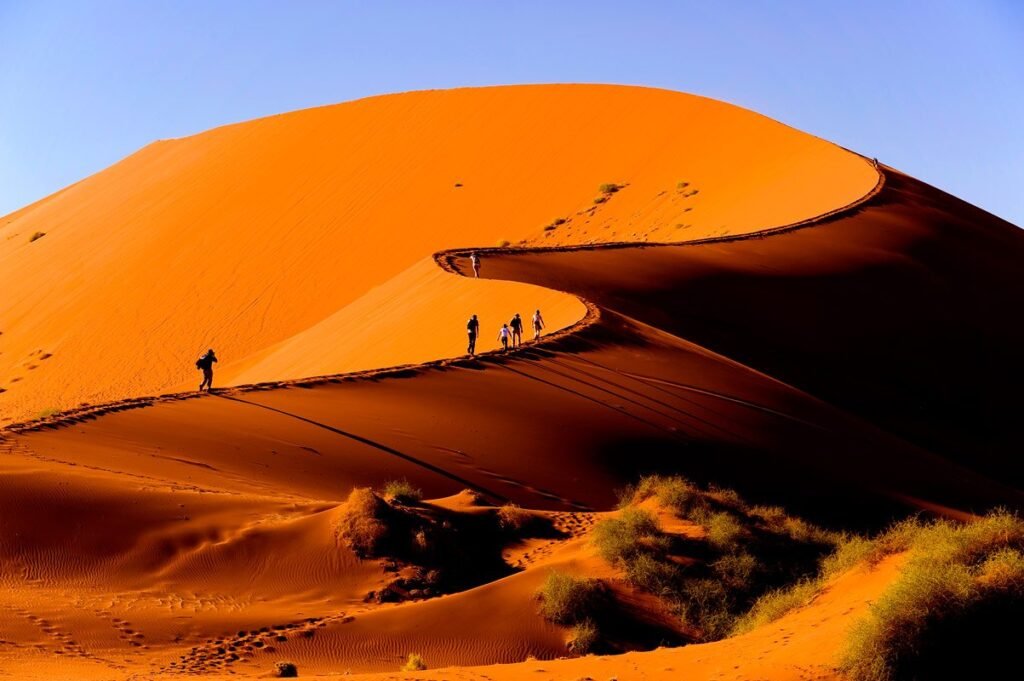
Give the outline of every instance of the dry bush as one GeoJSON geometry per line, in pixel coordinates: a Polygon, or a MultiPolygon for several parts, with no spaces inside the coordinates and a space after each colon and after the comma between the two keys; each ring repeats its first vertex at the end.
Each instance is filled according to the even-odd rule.
{"type": "Polygon", "coordinates": [[[400,669],[400,671],[419,671],[426,670],[427,666],[422,656],[417,653],[410,653],[404,665],[400,669]]]}
{"type": "Polygon", "coordinates": [[[530,512],[513,503],[507,503],[498,509],[496,513],[499,524],[501,528],[514,532],[521,531],[536,520],[536,516],[530,512]]]}
{"type": "Polygon", "coordinates": [[[621,561],[629,561],[645,551],[662,548],[663,535],[654,516],[645,510],[631,507],[622,510],[617,518],[609,518],[598,523],[593,529],[593,541],[601,556],[610,563],[615,564],[621,561]]]}
{"type": "Polygon", "coordinates": [[[593,620],[587,619],[574,625],[571,630],[567,646],[571,651],[579,655],[584,655],[593,651],[600,638],[599,629],[593,620]]]}
{"type": "Polygon", "coordinates": [[[46,235],[46,233],[41,231],[37,231],[30,236],[29,243],[35,242],[46,235]]]}
{"type": "Polygon", "coordinates": [[[423,497],[422,491],[411,484],[408,480],[403,478],[389,481],[384,484],[380,491],[380,495],[385,499],[392,502],[406,505],[418,503],[423,497]]]}
{"type": "Polygon", "coordinates": [[[886,681],[907,678],[963,678],[965,664],[977,668],[977,678],[991,678],[990,670],[1014,662],[1015,631],[1024,605],[1024,522],[1004,511],[996,511],[979,520],[965,525],[943,520],[924,525],[917,522],[915,533],[905,524],[896,529],[897,537],[882,536],[883,542],[895,547],[909,538],[910,557],[897,579],[873,605],[868,616],[853,625],[841,667],[854,681],[886,681]]]}
{"type": "Polygon", "coordinates": [[[599,191],[603,194],[611,194],[616,192],[621,189],[621,185],[614,183],[604,183],[599,186],[599,191]]]}
{"type": "Polygon", "coordinates": [[[552,570],[547,576],[544,583],[537,593],[540,600],[540,612],[544,618],[557,624],[570,624],[579,623],[594,616],[600,608],[604,593],[604,588],[598,580],[578,578],[552,570]]]}
{"type": "Polygon", "coordinates": [[[337,536],[361,558],[374,556],[389,532],[384,520],[388,505],[369,488],[354,488],[342,508],[337,527],[337,536]]]}

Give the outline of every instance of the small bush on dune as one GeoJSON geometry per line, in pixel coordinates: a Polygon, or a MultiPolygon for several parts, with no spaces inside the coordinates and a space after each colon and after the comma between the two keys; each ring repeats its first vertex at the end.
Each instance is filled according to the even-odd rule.
{"type": "Polygon", "coordinates": [[[621,185],[614,183],[604,183],[598,186],[599,191],[603,194],[611,194],[616,192],[621,189],[621,185]]]}
{"type": "Polygon", "coordinates": [[[354,488],[343,506],[337,527],[338,536],[360,557],[374,556],[388,532],[388,528],[383,519],[387,508],[387,504],[369,488],[354,488]]]}
{"type": "Polygon", "coordinates": [[[277,678],[294,678],[298,677],[298,672],[297,667],[294,663],[286,661],[277,661],[275,665],[274,673],[277,678]]]}
{"type": "Polygon", "coordinates": [[[509,503],[504,505],[497,510],[497,516],[499,524],[502,528],[511,531],[516,532],[521,530],[536,520],[536,516],[515,504],[509,503]]]}
{"type": "Polygon", "coordinates": [[[508,247],[511,243],[507,240],[503,239],[496,241],[496,246],[499,248],[503,248],[508,247]]]}
{"type": "Polygon", "coordinates": [[[754,577],[760,567],[756,558],[748,553],[741,552],[725,555],[712,562],[711,569],[720,579],[733,589],[747,592],[752,586],[754,577]]]}
{"type": "Polygon", "coordinates": [[[29,238],[29,243],[32,243],[45,236],[46,232],[38,231],[31,235],[30,240],[29,238]]]}
{"type": "Polygon", "coordinates": [[[426,670],[427,666],[421,655],[416,653],[410,653],[405,664],[401,667],[400,671],[419,671],[426,670]]]}
{"type": "Polygon", "coordinates": [[[572,627],[567,645],[570,650],[576,654],[583,655],[593,651],[599,640],[600,635],[597,625],[589,618],[578,623],[572,627]]]}
{"type": "Polygon", "coordinates": [[[557,624],[570,624],[579,623],[593,617],[599,608],[604,592],[603,587],[597,579],[581,579],[552,570],[547,576],[544,583],[538,592],[540,600],[540,612],[545,619],[557,624]]]}
{"type": "Polygon", "coordinates": [[[641,589],[662,598],[671,598],[677,595],[682,573],[681,569],[675,564],[645,553],[636,556],[625,564],[625,573],[627,581],[633,586],[641,589]]]}
{"type": "Polygon", "coordinates": [[[655,518],[648,511],[637,508],[626,508],[620,512],[620,517],[606,519],[596,525],[593,532],[593,540],[601,556],[610,563],[616,563],[633,559],[640,553],[656,548],[662,539],[662,534],[655,518]]]}
{"type": "Polygon", "coordinates": [[[415,487],[405,478],[400,480],[392,480],[385,483],[380,492],[381,496],[390,501],[401,504],[412,504],[417,503],[422,500],[423,495],[421,490],[415,487]]]}
{"type": "Polygon", "coordinates": [[[707,540],[720,550],[734,550],[738,545],[740,538],[745,532],[744,528],[736,517],[730,513],[724,512],[717,512],[710,515],[705,526],[707,540]]]}
{"type": "Polygon", "coordinates": [[[603,196],[598,196],[593,199],[593,203],[596,204],[602,204],[606,202],[607,201],[607,197],[603,196]]]}

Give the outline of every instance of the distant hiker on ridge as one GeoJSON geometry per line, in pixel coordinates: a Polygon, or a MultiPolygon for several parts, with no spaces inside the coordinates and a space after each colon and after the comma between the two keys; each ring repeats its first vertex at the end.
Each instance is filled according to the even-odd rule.
{"type": "Polygon", "coordinates": [[[522,338],[523,322],[519,313],[516,313],[510,322],[510,324],[512,331],[512,342],[513,348],[520,347],[522,342],[522,338]]]}
{"type": "Polygon", "coordinates": [[[532,319],[533,326],[534,332],[534,340],[540,339],[541,332],[545,325],[543,318],[539,309],[537,309],[532,319]]]}
{"type": "Polygon", "coordinates": [[[472,252],[470,256],[471,263],[475,278],[479,278],[480,274],[480,258],[477,252],[472,252]]]}
{"type": "Polygon", "coordinates": [[[503,326],[499,333],[498,337],[502,344],[503,348],[503,352],[507,352],[509,348],[509,340],[512,334],[509,328],[508,324],[503,324],[503,326]]]}
{"type": "Polygon", "coordinates": [[[475,355],[475,346],[479,331],[479,323],[477,315],[473,314],[467,323],[468,341],[468,347],[467,352],[471,355],[475,355]]]}
{"type": "Polygon", "coordinates": [[[205,354],[196,361],[196,368],[203,371],[203,380],[200,385],[199,389],[200,393],[205,387],[208,392],[212,389],[213,373],[213,364],[218,361],[213,349],[209,349],[205,354]]]}

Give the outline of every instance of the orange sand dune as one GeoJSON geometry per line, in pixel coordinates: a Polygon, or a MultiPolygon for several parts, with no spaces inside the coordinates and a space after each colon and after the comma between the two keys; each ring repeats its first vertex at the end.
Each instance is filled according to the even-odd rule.
{"type": "Polygon", "coordinates": [[[427,672],[424,677],[800,678],[805,670],[828,677],[848,625],[893,578],[900,559],[844,576],[809,606],[750,634],[713,644],[562,662],[565,631],[541,621],[531,595],[550,567],[609,576],[587,541],[588,526],[638,474],[663,470],[738,489],[754,502],[784,503],[802,515],[843,528],[875,527],[918,507],[962,514],[995,505],[1024,507],[1016,421],[1022,329],[1014,314],[1024,297],[1024,238],[1014,227],[893,170],[880,174],[865,160],[746,111],[698,98],[655,90],[596,86],[548,86],[420,93],[380,98],[264,119],[156,145],[9,218],[0,229],[0,283],[13,293],[0,311],[1,410],[7,420],[84,401],[121,400],[3,429],[0,438],[0,669],[21,678],[132,679],[186,673],[267,676],[275,660],[292,655],[309,676],[394,669],[406,652],[420,652],[432,665],[508,665],[427,672]],[[472,488],[489,503],[512,502],[551,513],[567,535],[506,548],[507,576],[445,596],[387,606],[364,598],[392,578],[387,561],[361,560],[336,540],[335,527],[350,489],[405,477],[434,499],[472,488]],[[332,372],[458,356],[468,310],[492,324],[538,305],[560,333],[511,354],[436,361],[395,370],[331,376],[332,372]],[[220,378],[242,385],[212,393],[129,399],[189,384],[192,354],[211,343],[225,359],[220,378]],[[485,246],[500,238],[526,242],[523,248],[484,250],[483,280],[467,279],[466,248],[485,246]],[[623,185],[601,204],[592,201],[601,181],[623,185]],[[675,241],[711,237],[681,244],[622,243],[591,247],[589,241],[675,241]],[[694,227],[666,226],[681,213],[694,227]]]}
{"type": "Polygon", "coordinates": [[[438,249],[526,239],[555,244],[631,239],[678,240],[713,234],[740,233],[810,217],[854,200],[871,188],[876,174],[859,159],[827,143],[742,109],[691,95],[635,87],[558,85],[433,91],[378,97],[227,126],[187,138],[156,142],[113,166],[0,221],[0,422],[23,419],[47,410],[166,391],[195,382],[194,357],[212,345],[233,368],[224,378],[238,380],[297,378],[290,370],[324,373],[406,363],[462,353],[465,319],[472,310],[487,320],[487,343],[509,311],[549,307],[552,328],[572,322],[573,303],[507,283],[494,292],[457,279],[438,285],[418,264],[438,249]],[[390,294],[376,290],[404,272],[407,284],[425,287],[398,317],[367,319],[367,311],[387,302],[390,294]],[[625,185],[604,204],[592,203],[602,182],[625,185]],[[559,217],[570,221],[547,233],[541,228],[559,217]]]}

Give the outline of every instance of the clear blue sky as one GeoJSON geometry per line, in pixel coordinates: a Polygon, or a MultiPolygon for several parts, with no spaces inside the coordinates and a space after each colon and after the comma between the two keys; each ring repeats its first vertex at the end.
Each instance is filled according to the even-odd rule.
{"type": "Polygon", "coordinates": [[[190,134],[225,123],[378,93],[471,85],[549,82],[606,82],[649,85],[696,93],[733,102],[880,159],[1024,226],[1024,2],[1017,0],[810,2],[623,1],[450,1],[280,2],[214,0],[165,2],[155,0],[66,2],[0,0],[0,216],[100,169],[153,140],[190,134]]]}

